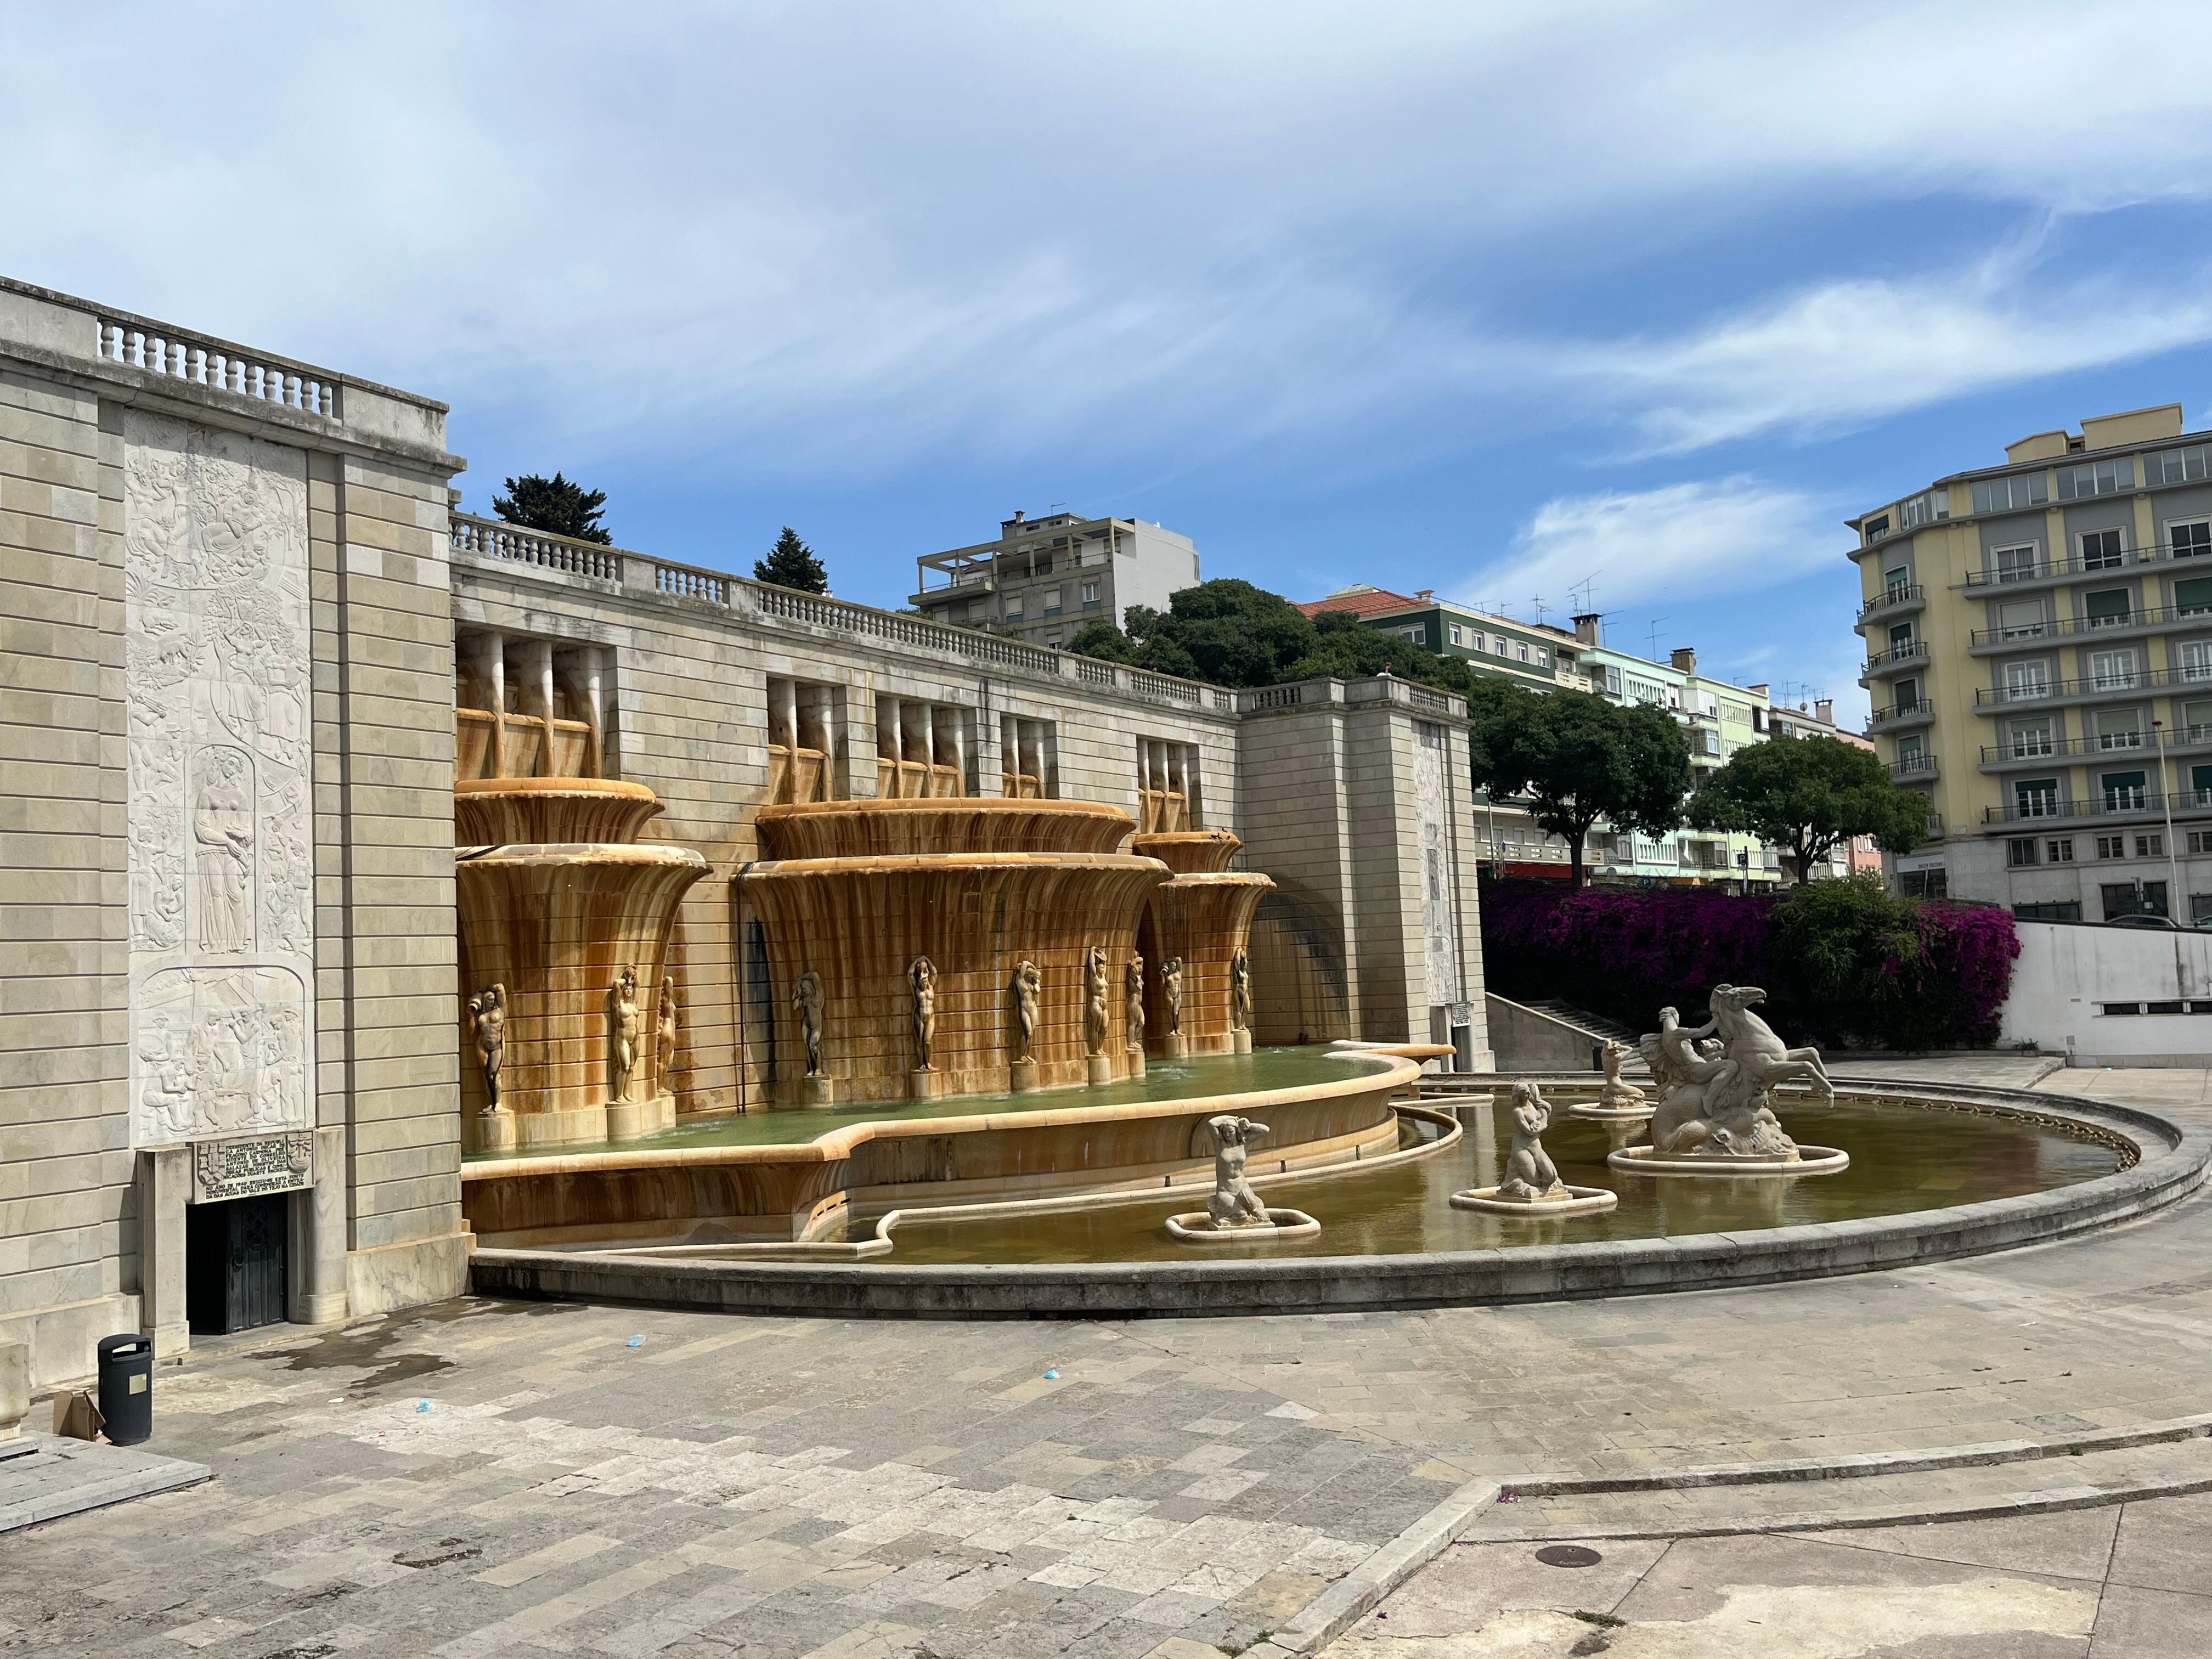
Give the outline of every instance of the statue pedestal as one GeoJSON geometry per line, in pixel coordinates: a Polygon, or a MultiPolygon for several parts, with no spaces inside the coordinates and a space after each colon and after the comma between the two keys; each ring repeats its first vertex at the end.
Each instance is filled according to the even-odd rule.
{"type": "Polygon", "coordinates": [[[935,1100],[943,1097],[945,1087],[945,1074],[933,1068],[912,1070],[908,1074],[908,1094],[910,1098],[920,1101],[935,1100]]]}
{"type": "Polygon", "coordinates": [[[1463,1190],[1451,1194],[1449,1201],[1453,1207],[1527,1219],[1543,1219],[1613,1210],[1618,1204],[1618,1195],[1607,1190],[1560,1185],[1549,1193],[1534,1197],[1516,1197],[1504,1194],[1500,1186],[1463,1190]]]}
{"type": "Polygon", "coordinates": [[[1086,1064],[1086,1083],[1091,1085],[1108,1085],[1115,1081],[1111,1059],[1104,1054],[1094,1054],[1088,1057],[1086,1064]]]}
{"type": "Polygon", "coordinates": [[[1010,1065],[1009,1089],[1013,1092],[1024,1092],[1034,1091],[1038,1087],[1038,1066],[1034,1059],[1013,1060],[1010,1065]]]}
{"type": "Polygon", "coordinates": [[[1181,1243],[1191,1244],[1265,1243],[1317,1236],[1322,1230],[1319,1222],[1304,1212],[1273,1206],[1267,1210],[1267,1221],[1227,1228],[1218,1227],[1206,1212],[1186,1212],[1168,1217],[1164,1225],[1170,1237],[1181,1243]]]}
{"type": "Polygon", "coordinates": [[[1185,1039],[1182,1034],[1168,1034],[1160,1039],[1162,1058],[1168,1060],[1180,1060],[1186,1056],[1185,1039]]]}
{"type": "Polygon", "coordinates": [[[1132,1043],[1127,1049],[1128,1078],[1132,1080],[1141,1080],[1146,1076],[1146,1053],[1140,1045],[1132,1043]]]}
{"type": "Polygon", "coordinates": [[[1248,1028],[1236,1028],[1231,1032],[1232,1042],[1231,1053],[1247,1055],[1252,1052],[1253,1045],[1251,1033],[1248,1028]]]}
{"type": "Polygon", "coordinates": [[[511,1152],[518,1145],[520,1133],[515,1115],[510,1111],[479,1113],[471,1120],[470,1140],[473,1150],[488,1152],[511,1152]]]}
{"type": "Polygon", "coordinates": [[[812,1075],[801,1079],[799,1092],[799,1104],[811,1108],[833,1108],[836,1103],[836,1079],[827,1075],[812,1075]]]}
{"type": "Polygon", "coordinates": [[[634,1139],[672,1127],[675,1113],[674,1097],[665,1093],[643,1102],[617,1100],[609,1102],[606,1108],[607,1139],[617,1141],[634,1139]]]}

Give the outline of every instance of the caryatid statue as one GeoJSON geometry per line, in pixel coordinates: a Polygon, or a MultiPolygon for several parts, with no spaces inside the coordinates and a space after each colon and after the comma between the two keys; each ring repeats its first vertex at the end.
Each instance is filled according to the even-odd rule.
{"type": "Polygon", "coordinates": [[[793,1006],[799,1019],[806,1056],[806,1075],[811,1078],[822,1076],[822,1048],[826,999],[823,981],[817,972],[809,969],[800,974],[793,982],[793,1006]]]}
{"type": "Polygon", "coordinates": [[[1625,1043],[1608,1042],[1602,1051],[1603,1082],[1598,1103],[1606,1110],[1629,1110],[1641,1108],[1648,1104],[1642,1089],[1622,1079],[1621,1070],[1625,1058],[1631,1051],[1625,1043]]]}
{"type": "Polygon", "coordinates": [[[1161,965],[1160,976],[1168,1016],[1167,1034],[1172,1036],[1180,1035],[1183,992],[1184,961],[1180,956],[1173,956],[1161,965]]]}
{"type": "Polygon", "coordinates": [[[636,1066],[641,1020],[637,1003],[637,981],[635,966],[626,966],[608,990],[607,1015],[611,1091],[611,1101],[629,1102],[632,1080],[636,1066]]]}
{"type": "Polygon", "coordinates": [[[1145,997],[1145,962],[1141,955],[1133,953],[1127,964],[1125,973],[1125,1010],[1126,1037],[1128,1046],[1133,1048],[1142,1048],[1146,1024],[1145,997]]]}
{"type": "Polygon", "coordinates": [[[1209,1119],[1207,1126],[1215,1141],[1215,1190],[1207,1200],[1206,1210],[1217,1230],[1271,1224],[1268,1210],[1249,1182],[1247,1169],[1250,1146],[1271,1132],[1267,1125],[1226,1113],[1209,1119]]]}
{"type": "Polygon", "coordinates": [[[1087,952],[1085,964],[1085,1033],[1088,1054],[1095,1057],[1103,1052],[1108,1035],[1109,1011],[1108,956],[1103,946],[1093,945],[1087,952]]]}
{"type": "Polygon", "coordinates": [[[484,1084],[487,1103],[483,1112],[492,1114],[506,1111],[500,1097],[500,1073],[503,1060],[504,1029],[507,1018],[507,994],[503,983],[495,983],[471,998],[466,1003],[484,1084]]]}
{"type": "Polygon", "coordinates": [[[1230,970],[1231,1010],[1231,1023],[1232,1030],[1249,1030],[1252,1013],[1251,973],[1248,951],[1240,945],[1232,954],[1230,970]]]}
{"type": "Polygon", "coordinates": [[[1017,1063],[1030,1061],[1032,1040],[1040,1018],[1042,991],[1042,973],[1034,963],[1025,959],[1018,963],[1012,981],[1018,1030],[1018,1045],[1013,1059],[1017,1063]]]}
{"type": "Polygon", "coordinates": [[[665,975],[662,981],[659,997],[656,1035],[657,1043],[657,1086],[662,1094],[672,1093],[669,1084],[678,1042],[679,1006],[676,980],[672,975],[665,975]]]}
{"type": "Polygon", "coordinates": [[[909,967],[908,976],[912,997],[913,1032],[915,1059],[915,1071],[931,1071],[935,1017],[934,1003],[938,971],[927,955],[916,957],[909,967]]]}

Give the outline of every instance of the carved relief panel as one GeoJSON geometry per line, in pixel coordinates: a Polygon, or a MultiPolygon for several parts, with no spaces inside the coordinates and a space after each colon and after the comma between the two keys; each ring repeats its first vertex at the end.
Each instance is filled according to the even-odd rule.
{"type": "Polygon", "coordinates": [[[125,413],[125,525],[132,1145],[161,1145],[224,1133],[310,1126],[313,1050],[313,889],[310,697],[312,672],[305,454],[296,449],[133,410],[125,413]]]}
{"type": "Polygon", "coordinates": [[[1433,722],[1415,721],[1416,742],[1413,757],[1413,793],[1421,856],[1422,912],[1431,1006],[1459,1003],[1462,994],[1450,862],[1449,766],[1450,753],[1449,732],[1433,722]]]}

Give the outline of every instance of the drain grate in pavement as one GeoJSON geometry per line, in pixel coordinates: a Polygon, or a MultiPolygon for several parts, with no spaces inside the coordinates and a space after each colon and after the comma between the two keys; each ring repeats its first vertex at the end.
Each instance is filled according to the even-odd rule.
{"type": "Polygon", "coordinates": [[[1581,1568],[1598,1565],[1603,1559],[1599,1552],[1583,1546],[1562,1544],[1546,1546],[1534,1551],[1535,1559],[1544,1564],[1562,1568],[1581,1568]]]}

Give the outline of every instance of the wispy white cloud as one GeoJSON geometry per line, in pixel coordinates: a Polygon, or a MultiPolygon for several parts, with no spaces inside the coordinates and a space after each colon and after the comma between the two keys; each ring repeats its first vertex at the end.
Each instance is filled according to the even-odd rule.
{"type": "Polygon", "coordinates": [[[1679,483],[1638,491],[1609,491],[1555,498],[1542,504],[1513,538],[1510,550],[1468,573],[1453,591],[1468,604],[1483,595],[1542,596],[1554,611],[1567,606],[1569,590],[1590,580],[1601,611],[1637,606],[1671,598],[1752,592],[1790,581],[1820,568],[1838,568],[1853,539],[1842,526],[1840,510],[1803,490],[1746,476],[1679,483]]]}
{"type": "Polygon", "coordinates": [[[1778,429],[1806,436],[2008,385],[2122,362],[2212,340],[2212,306],[2202,284],[2083,283],[2057,290],[2031,291],[2009,270],[2000,280],[1986,271],[1903,281],[1853,281],[1818,285],[1776,302],[1754,305],[1676,337],[1583,343],[1542,355],[1553,372],[1595,387],[1633,422],[1644,453],[1678,454],[1778,429]]]}

